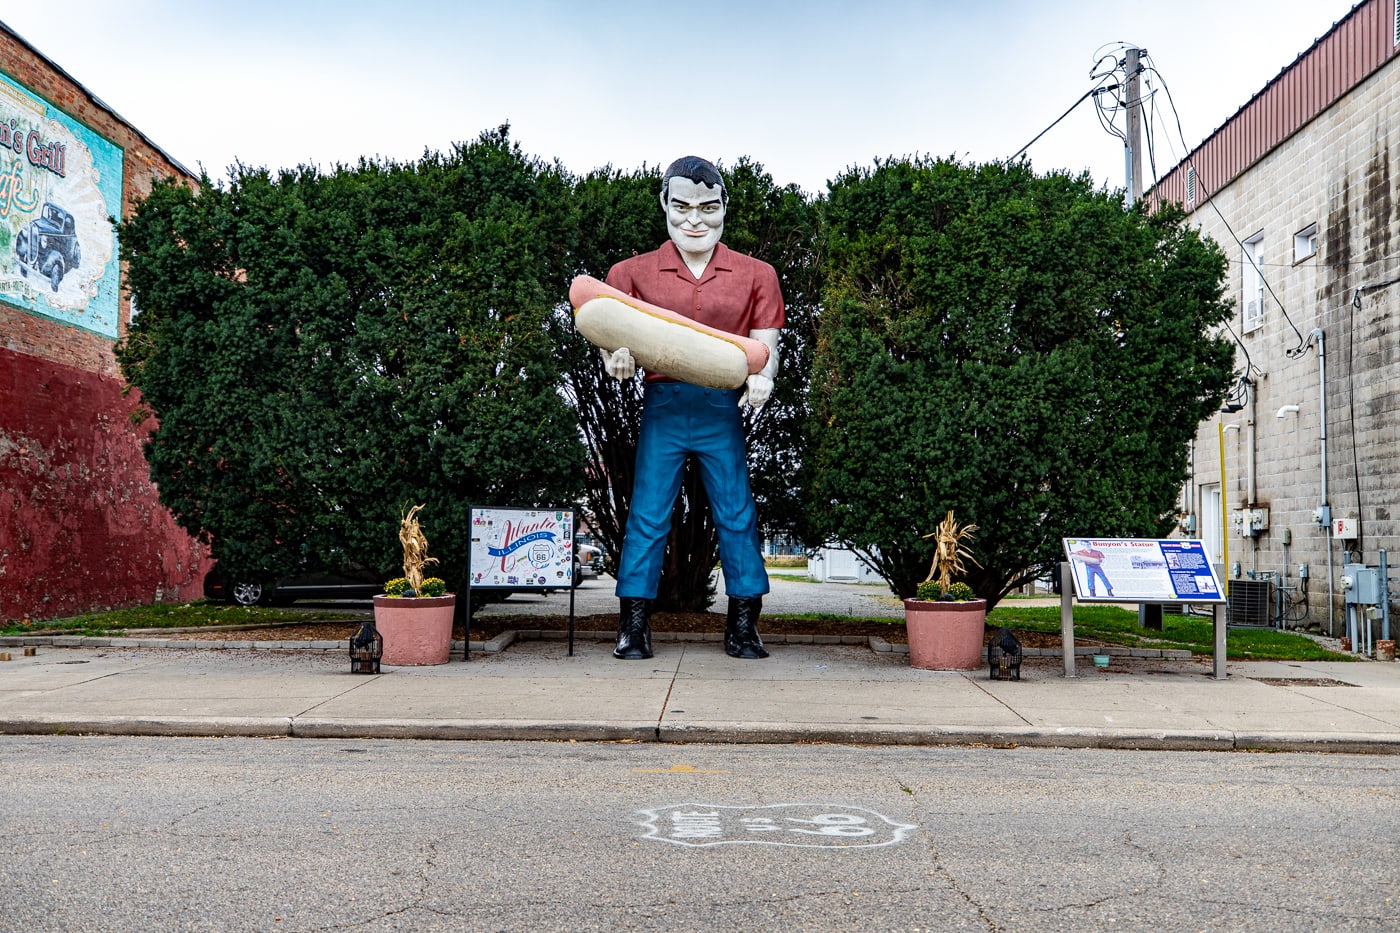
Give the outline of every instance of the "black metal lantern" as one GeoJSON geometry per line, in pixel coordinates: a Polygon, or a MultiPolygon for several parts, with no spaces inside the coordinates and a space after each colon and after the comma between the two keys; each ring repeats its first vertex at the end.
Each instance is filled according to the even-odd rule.
{"type": "Polygon", "coordinates": [[[1020,641],[1009,628],[1000,628],[987,645],[987,656],[989,667],[989,679],[998,680],[1020,680],[1020,670],[1023,651],[1020,641]]]}
{"type": "Polygon", "coordinates": [[[356,632],[351,638],[349,644],[349,652],[351,659],[351,673],[376,674],[380,673],[380,665],[383,652],[383,636],[377,631],[373,618],[369,618],[356,632]]]}

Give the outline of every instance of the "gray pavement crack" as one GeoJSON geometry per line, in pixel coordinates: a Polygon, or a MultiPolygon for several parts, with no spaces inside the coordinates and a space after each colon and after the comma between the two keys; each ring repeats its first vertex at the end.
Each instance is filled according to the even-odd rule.
{"type": "Polygon", "coordinates": [[[339,700],[377,680],[384,675],[361,675],[362,679],[332,696],[328,696],[309,707],[304,709],[290,717],[294,725],[299,718],[309,715],[326,704],[339,700]]]}
{"type": "Polygon", "coordinates": [[[974,677],[968,676],[968,680],[978,689],[991,699],[996,702],[1026,725],[1032,725],[1031,721],[1025,717],[995,694],[988,690],[974,677]]]}
{"type": "Polygon", "coordinates": [[[665,717],[669,709],[670,700],[676,684],[679,678],[681,665],[684,660],[687,649],[682,642],[680,654],[676,662],[675,667],[671,672],[671,680],[661,706],[655,730],[655,740],[660,741],[665,717]]]}

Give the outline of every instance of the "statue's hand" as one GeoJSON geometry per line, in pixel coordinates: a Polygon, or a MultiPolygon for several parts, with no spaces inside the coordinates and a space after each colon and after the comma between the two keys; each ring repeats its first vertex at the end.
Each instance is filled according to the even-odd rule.
{"type": "Polygon", "coordinates": [[[609,375],[618,380],[629,380],[636,374],[636,362],[627,347],[621,347],[610,353],[605,349],[600,348],[605,368],[609,375]]]}
{"type": "Polygon", "coordinates": [[[759,373],[748,376],[744,391],[739,401],[740,407],[747,404],[757,411],[770,399],[774,384],[772,379],[759,373]]]}
{"type": "Polygon", "coordinates": [[[750,329],[748,336],[763,343],[769,349],[769,357],[767,363],[760,372],[751,374],[747,377],[745,389],[741,396],[739,403],[740,407],[746,404],[750,405],[755,411],[761,408],[770,398],[774,385],[774,379],[778,366],[778,345],[779,329],[750,329]]]}

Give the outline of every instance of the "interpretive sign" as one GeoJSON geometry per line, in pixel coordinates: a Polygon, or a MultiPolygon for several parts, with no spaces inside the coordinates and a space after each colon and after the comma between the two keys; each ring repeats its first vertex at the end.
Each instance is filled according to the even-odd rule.
{"type": "Polygon", "coordinates": [[[1191,539],[1103,539],[1067,538],[1063,540],[1066,555],[1072,566],[1075,597],[1083,601],[1174,603],[1225,602],[1223,590],[1202,541],[1191,539]]]}
{"type": "Polygon", "coordinates": [[[644,837],[684,846],[704,847],[728,844],[770,845],[792,847],[843,848],[878,847],[898,843],[917,826],[899,823],[868,809],[844,805],[794,803],[751,806],[696,804],[679,804],[641,812],[646,816],[644,837]]]}
{"type": "Polygon", "coordinates": [[[472,507],[471,512],[472,529],[470,551],[469,582],[473,588],[545,589],[569,588],[573,585],[574,515],[573,510],[472,507]]]}

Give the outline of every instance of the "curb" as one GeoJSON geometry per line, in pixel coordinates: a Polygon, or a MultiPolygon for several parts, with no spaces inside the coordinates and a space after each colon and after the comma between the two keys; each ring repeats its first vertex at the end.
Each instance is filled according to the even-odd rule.
{"type": "Polygon", "coordinates": [[[991,730],[972,727],[909,727],[872,725],[749,723],[661,726],[649,721],[601,722],[430,720],[340,720],[311,717],[0,717],[0,735],[96,735],[146,737],[285,737],[315,739],[401,739],[458,741],[521,741],[764,744],[824,743],[845,745],[942,747],[971,746],[1009,749],[1023,747],[1155,751],[1274,752],[1400,754],[1400,737],[1362,734],[1245,733],[1211,730],[1162,730],[1017,727],[991,730]]]}

